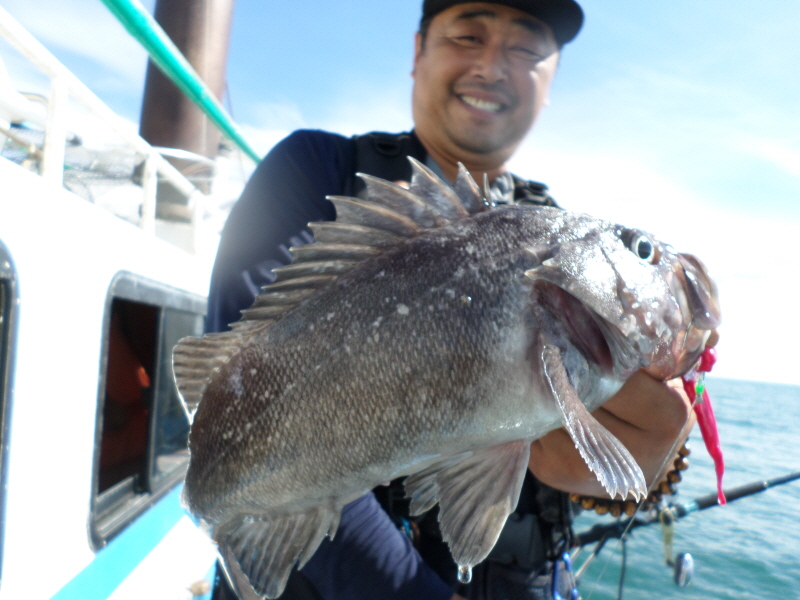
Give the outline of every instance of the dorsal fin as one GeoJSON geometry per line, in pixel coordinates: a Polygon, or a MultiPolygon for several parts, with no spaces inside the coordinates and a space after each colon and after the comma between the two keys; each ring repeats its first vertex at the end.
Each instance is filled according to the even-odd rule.
{"type": "Polygon", "coordinates": [[[380,246],[398,241],[402,237],[393,232],[378,228],[352,224],[337,222],[320,222],[308,223],[314,235],[315,241],[324,244],[346,243],[363,245],[380,246]]]}
{"type": "Polygon", "coordinates": [[[483,175],[483,184],[482,193],[484,197],[491,207],[495,205],[491,197],[490,185],[489,183],[488,174],[484,172],[483,175]]]}
{"type": "Polygon", "coordinates": [[[409,157],[412,167],[412,179],[409,191],[417,197],[425,198],[428,204],[437,210],[440,215],[449,221],[464,217],[469,214],[460,199],[449,185],[447,185],[425,165],[413,158],[409,157]]]}
{"type": "Polygon", "coordinates": [[[336,261],[326,261],[295,263],[272,270],[276,277],[275,281],[276,283],[298,278],[310,276],[337,274],[350,270],[358,262],[353,260],[340,260],[336,261]]]}
{"type": "Polygon", "coordinates": [[[347,197],[331,196],[329,198],[336,208],[336,223],[344,223],[382,229],[403,236],[410,236],[419,231],[421,227],[410,218],[376,202],[365,201],[347,197]]]}
{"type": "Polygon", "coordinates": [[[490,209],[488,203],[485,199],[480,189],[466,168],[462,163],[458,163],[458,175],[453,188],[469,214],[473,214],[490,209]]]}
{"type": "MultiPolygon", "coordinates": [[[[243,337],[253,326],[234,331],[208,334],[202,337],[187,337],[180,340],[173,350],[173,374],[187,417],[191,421],[208,385],[218,370],[234,355],[239,352],[243,337]]],[[[265,324],[259,324],[261,328],[265,324]]]]}
{"type": "Polygon", "coordinates": [[[359,172],[358,176],[365,182],[368,200],[386,207],[395,212],[406,217],[423,229],[433,228],[443,226],[447,222],[436,210],[431,207],[421,198],[413,194],[410,190],[388,181],[359,172]]]}
{"type": "Polygon", "coordinates": [[[173,371],[187,414],[191,417],[214,375],[249,339],[258,334],[344,273],[406,239],[414,237],[427,229],[439,228],[455,220],[489,209],[487,191],[483,194],[464,166],[459,164],[459,174],[453,189],[423,164],[409,157],[412,167],[412,181],[409,189],[370,175],[359,174],[366,184],[367,200],[335,196],[329,197],[336,207],[337,221],[309,224],[315,235],[315,243],[291,248],[295,260],[289,265],[275,269],[275,282],[265,286],[252,305],[242,312],[242,320],[233,324],[230,332],[208,334],[200,338],[185,338],[177,344],[173,353],[173,371]]]}
{"type": "Polygon", "coordinates": [[[294,258],[292,265],[275,269],[276,281],[264,287],[251,308],[243,312],[243,320],[265,320],[273,322],[318,290],[326,286],[339,275],[348,271],[365,260],[378,255],[405,238],[412,238],[426,229],[438,228],[450,222],[489,209],[488,205],[478,186],[461,163],[455,190],[419,161],[409,157],[412,168],[412,181],[409,189],[371,175],[359,174],[366,184],[367,200],[338,196],[329,197],[336,207],[337,217],[334,222],[309,223],[315,237],[314,243],[291,248],[294,258]]]}

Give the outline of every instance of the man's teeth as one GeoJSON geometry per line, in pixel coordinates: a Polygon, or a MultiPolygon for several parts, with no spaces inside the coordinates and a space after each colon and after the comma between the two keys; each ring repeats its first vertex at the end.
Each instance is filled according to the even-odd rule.
{"type": "Polygon", "coordinates": [[[460,97],[462,101],[478,109],[490,112],[499,112],[502,107],[500,103],[482,100],[471,96],[461,95],[460,97]]]}

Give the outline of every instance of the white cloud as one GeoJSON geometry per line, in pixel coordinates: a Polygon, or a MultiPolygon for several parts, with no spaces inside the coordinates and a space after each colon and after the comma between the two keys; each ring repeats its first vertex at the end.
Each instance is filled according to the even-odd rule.
{"type": "Polygon", "coordinates": [[[132,86],[135,90],[140,86],[146,67],[147,52],[128,34],[111,13],[101,2],[82,0],[67,2],[56,0],[38,0],[34,2],[23,0],[4,0],[4,8],[27,29],[51,52],[67,51],[100,66],[115,78],[115,84],[128,86],[132,82],[137,82],[132,86]]]}
{"type": "Polygon", "coordinates": [[[295,102],[288,102],[281,103],[260,103],[248,109],[251,114],[250,125],[266,129],[292,130],[307,127],[306,121],[302,114],[299,107],[295,102]]]}
{"type": "Polygon", "coordinates": [[[329,101],[324,109],[324,116],[313,121],[304,114],[298,103],[292,101],[263,103],[248,106],[244,111],[249,115],[241,125],[244,136],[262,155],[283,138],[296,129],[306,128],[321,129],[347,135],[354,135],[374,130],[387,131],[402,131],[412,128],[409,85],[400,85],[391,90],[374,88],[367,85],[346,86],[346,95],[329,101]]]}
{"type": "Polygon", "coordinates": [[[338,132],[344,135],[353,135],[375,130],[392,132],[409,130],[413,125],[411,114],[411,85],[410,78],[408,82],[401,82],[391,87],[377,87],[362,83],[345,86],[346,93],[330,103],[327,116],[320,125],[322,128],[338,132]]]}
{"type": "Polygon", "coordinates": [[[250,118],[240,123],[242,134],[260,156],[264,155],[277,143],[294,130],[308,127],[305,119],[301,113],[300,109],[293,101],[283,103],[261,103],[247,108],[250,118]]]}
{"type": "Polygon", "coordinates": [[[750,139],[741,141],[737,145],[741,151],[771,162],[791,176],[800,177],[800,137],[793,145],[789,140],[767,139],[750,139]]]}
{"type": "Polygon", "coordinates": [[[241,125],[242,134],[258,155],[262,157],[266,155],[272,147],[289,134],[293,130],[273,129],[266,129],[259,127],[248,125],[241,125]]]}

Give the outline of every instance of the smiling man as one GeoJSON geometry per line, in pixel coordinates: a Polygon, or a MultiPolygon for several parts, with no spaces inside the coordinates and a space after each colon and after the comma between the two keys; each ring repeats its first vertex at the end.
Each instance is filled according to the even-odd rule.
{"type": "MultiPolygon", "coordinates": [[[[213,273],[208,308],[208,330],[221,331],[240,317],[239,311],[249,307],[261,287],[273,280],[272,269],[290,262],[289,247],[310,241],[306,223],[336,218],[328,195],[358,195],[364,188],[354,173],[363,172],[396,181],[410,179],[409,154],[453,182],[460,161],[479,182],[487,174],[493,201],[555,205],[544,185],[509,174],[506,165],[546,104],[563,46],[578,34],[584,15],[574,0],[502,0],[478,3],[455,0],[425,0],[415,48],[413,105],[414,131],[400,134],[373,133],[349,138],[322,131],[297,131],[278,144],[261,163],[226,223],[213,273]]],[[[345,507],[335,541],[326,540],[301,572],[293,574],[283,598],[447,600],[462,597],[488,599],[575,597],[574,583],[563,568],[556,587],[551,582],[553,564],[570,545],[572,512],[566,491],[601,496],[605,494],[565,431],[557,429],[533,444],[529,471],[516,513],[509,520],[492,555],[476,569],[471,585],[456,582],[456,569],[439,534],[435,513],[411,520],[400,486],[384,487],[345,507]]],[[[665,459],[677,438],[687,435],[691,412],[684,396],[640,371],[594,415],[634,454],[649,482],[659,480],[665,459]]],[[[215,593],[216,599],[233,597],[222,581],[215,593]]]]}

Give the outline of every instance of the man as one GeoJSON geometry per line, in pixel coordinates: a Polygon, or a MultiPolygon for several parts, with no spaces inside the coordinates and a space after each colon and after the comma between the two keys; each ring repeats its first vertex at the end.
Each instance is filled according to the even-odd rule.
{"type": "MultiPolygon", "coordinates": [[[[287,248],[311,241],[305,223],[336,217],[326,195],[354,195],[361,189],[353,173],[363,171],[394,180],[408,179],[410,171],[404,156],[412,155],[452,182],[461,161],[479,182],[487,174],[496,201],[552,204],[544,186],[512,177],[504,167],[531,127],[547,99],[563,45],[573,39],[582,25],[583,13],[574,0],[501,0],[473,3],[456,0],[424,0],[422,23],[416,37],[413,102],[414,132],[401,135],[374,134],[351,139],[323,132],[295,132],[273,149],[258,168],[226,224],[213,274],[209,303],[209,331],[219,331],[240,317],[238,311],[249,306],[260,287],[272,280],[271,269],[291,261],[287,248]]],[[[390,490],[377,490],[395,519],[393,523],[371,494],[346,507],[334,542],[326,540],[299,576],[292,577],[285,598],[320,597],[327,599],[383,598],[445,600],[456,597],[455,570],[436,540],[435,519],[411,523],[390,490]],[[425,563],[397,523],[411,533],[430,565],[425,563]]],[[[547,567],[569,543],[570,512],[566,496],[547,487],[604,497],[604,491],[563,430],[556,430],[533,444],[530,462],[531,477],[522,493],[519,518],[506,529],[523,528],[525,544],[507,544],[505,556],[476,570],[476,581],[457,590],[466,597],[485,598],[522,593],[529,598],[552,597],[547,567]]],[[[657,481],[675,439],[686,434],[691,412],[682,394],[640,372],[595,415],[634,454],[649,482],[657,481]]],[[[558,593],[568,598],[573,585],[567,581],[558,593]]]]}

